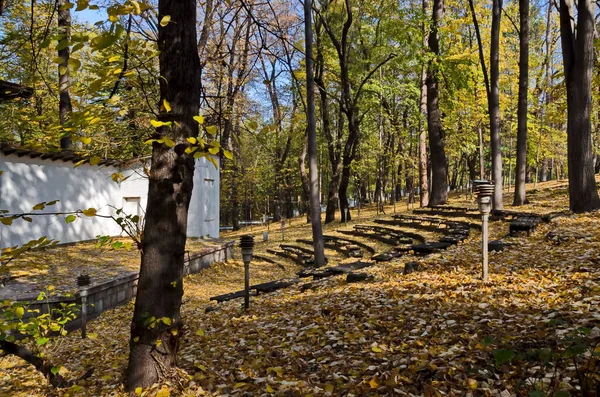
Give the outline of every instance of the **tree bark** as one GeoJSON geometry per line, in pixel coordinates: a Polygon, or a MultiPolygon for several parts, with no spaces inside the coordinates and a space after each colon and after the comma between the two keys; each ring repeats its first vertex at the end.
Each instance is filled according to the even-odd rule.
{"type": "MultiPolygon", "coordinates": [[[[58,0],[58,26],[61,39],[60,38],[59,45],[66,41],[66,45],[58,51],[58,56],[61,60],[58,66],[59,70],[59,117],[60,125],[64,127],[68,120],[72,112],[72,105],[70,95],[70,76],[68,63],[70,56],[71,26],[71,17],[70,8],[67,8],[67,0],[58,0]]],[[[70,150],[72,147],[71,133],[63,131],[60,141],[61,150],[70,150]]]]}
{"type": "Polygon", "coordinates": [[[149,387],[160,379],[175,365],[182,325],[180,310],[183,291],[183,271],[188,209],[193,187],[194,158],[184,152],[188,145],[187,138],[198,136],[198,125],[192,117],[198,114],[201,90],[201,78],[196,36],[196,0],[160,0],[158,5],[159,19],[168,15],[173,21],[164,26],[160,25],[158,44],[159,52],[161,103],[164,99],[170,103],[172,111],[159,114],[159,120],[173,122],[171,127],[158,127],[156,137],[167,136],[176,143],[173,149],[155,142],[153,146],[145,229],[142,241],[142,253],[140,273],[131,332],[129,361],[126,376],[126,390],[131,391],[138,387],[149,387]]]}
{"type": "MultiPolygon", "coordinates": [[[[427,69],[424,64],[422,68],[420,84],[420,108],[422,116],[420,119],[419,128],[419,179],[420,201],[420,207],[426,207],[429,203],[429,184],[427,166],[428,161],[427,156],[427,127],[425,124],[425,120],[427,120],[427,69]]],[[[423,49],[427,48],[428,44],[427,25],[424,20],[422,24],[423,42],[423,49]]],[[[429,8],[429,0],[422,0],[423,15],[427,15],[429,8]]]]}
{"type": "Polygon", "coordinates": [[[310,198],[311,224],[313,237],[314,259],[315,266],[325,266],[324,244],[321,221],[319,182],[317,162],[316,118],[315,101],[315,89],[313,51],[312,10],[312,0],[305,0],[304,5],[305,27],[306,57],[305,61],[306,65],[307,89],[307,127],[310,188],[310,198]]]}
{"type": "MultiPolygon", "coordinates": [[[[448,195],[447,183],[448,171],[448,162],[446,157],[444,144],[445,136],[442,124],[438,101],[439,93],[439,83],[437,67],[433,60],[429,62],[427,74],[427,106],[430,153],[432,172],[431,195],[429,203],[430,206],[440,205],[446,203],[448,195]]],[[[443,0],[434,0],[433,5],[433,16],[428,41],[430,50],[436,59],[440,53],[438,32],[439,24],[443,14],[443,0]]]]}
{"type": "Polygon", "coordinates": [[[600,207],[600,200],[597,192],[595,180],[591,135],[591,85],[594,62],[595,3],[591,0],[578,0],[577,27],[574,26],[574,5],[572,0],[560,0],[560,13],[561,39],[567,96],[567,127],[569,194],[570,209],[575,212],[591,211],[600,207]]]}
{"type": "Polygon", "coordinates": [[[519,32],[520,44],[519,79],[518,110],[518,124],[516,154],[515,187],[513,206],[520,206],[528,203],[525,187],[526,179],[527,157],[527,137],[528,97],[529,64],[528,60],[529,56],[529,0],[519,0],[520,28],[519,32]]]}
{"type": "Polygon", "coordinates": [[[502,5],[502,0],[493,0],[492,5],[492,22],[491,35],[490,58],[490,87],[488,99],[490,122],[490,135],[492,158],[492,178],[494,182],[493,209],[498,210],[503,209],[502,196],[503,190],[501,145],[500,134],[500,118],[499,95],[499,58],[500,36],[500,28],[502,5]]]}

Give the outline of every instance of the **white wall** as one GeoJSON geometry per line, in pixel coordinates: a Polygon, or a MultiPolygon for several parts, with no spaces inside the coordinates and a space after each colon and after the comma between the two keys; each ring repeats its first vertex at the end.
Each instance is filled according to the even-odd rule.
{"type": "MultiPolygon", "coordinates": [[[[25,156],[5,155],[0,154],[0,170],[4,171],[0,179],[0,209],[5,209],[12,213],[30,212],[33,206],[41,202],[60,200],[57,204],[39,212],[66,212],[93,207],[97,209],[99,215],[113,215],[116,208],[135,208],[135,199],[139,198],[139,211],[143,217],[147,201],[148,181],[141,168],[133,170],[121,170],[108,166],[92,166],[85,164],[75,168],[72,162],[44,160],[25,156]],[[121,172],[127,179],[119,185],[110,178],[114,172],[121,172]]],[[[0,247],[9,247],[22,244],[42,236],[65,243],[93,239],[100,235],[118,235],[121,231],[119,226],[111,219],[82,216],[73,223],[66,224],[63,216],[33,216],[31,223],[18,219],[14,221],[12,226],[0,225],[0,247]]],[[[207,159],[199,159],[196,163],[194,187],[188,220],[188,236],[195,237],[208,235],[217,238],[219,234],[219,172],[207,159]]]]}

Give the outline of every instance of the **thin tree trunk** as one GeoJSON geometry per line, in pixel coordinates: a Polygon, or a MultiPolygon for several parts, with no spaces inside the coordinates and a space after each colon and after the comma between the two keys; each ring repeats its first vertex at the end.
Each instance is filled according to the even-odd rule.
{"type": "Polygon", "coordinates": [[[159,52],[161,103],[164,99],[170,103],[172,111],[158,115],[161,121],[173,121],[172,127],[157,128],[156,137],[167,136],[176,143],[173,148],[155,142],[153,146],[149,185],[145,230],[142,241],[142,255],[138,286],[131,329],[130,350],[126,384],[127,391],[132,391],[139,387],[148,387],[169,373],[176,364],[176,357],[182,326],[180,311],[183,288],[183,269],[186,238],[188,209],[193,187],[194,158],[183,151],[188,145],[187,138],[198,136],[198,124],[193,118],[198,112],[201,91],[200,80],[200,65],[196,43],[196,0],[160,0],[158,6],[159,20],[164,16],[171,16],[172,22],[159,27],[158,48],[159,52]]]}
{"type": "MultiPolygon", "coordinates": [[[[437,66],[430,61],[427,74],[427,104],[428,126],[432,173],[431,194],[429,206],[440,205],[446,203],[448,195],[447,185],[448,171],[448,163],[445,152],[444,143],[445,135],[441,121],[441,117],[438,100],[439,94],[437,66]]],[[[433,15],[429,37],[429,47],[431,52],[437,56],[440,54],[439,46],[438,27],[443,14],[443,0],[434,0],[433,5],[433,15]]]]}
{"type": "MultiPolygon", "coordinates": [[[[420,108],[422,116],[419,120],[419,175],[420,207],[427,207],[429,203],[429,185],[427,167],[427,128],[424,121],[427,120],[427,73],[426,68],[424,65],[422,68],[420,84],[420,108]]],[[[423,48],[427,48],[428,44],[427,25],[424,21],[422,24],[423,42],[423,48]]],[[[429,9],[429,0],[422,0],[423,14],[426,15],[429,9]]]]}
{"type": "Polygon", "coordinates": [[[305,0],[304,5],[305,27],[306,55],[307,97],[307,116],[309,169],[310,183],[311,221],[314,249],[314,258],[316,266],[325,266],[324,243],[321,223],[318,180],[317,155],[316,128],[315,93],[313,50],[312,13],[312,0],[305,0]]]}
{"type": "MultiPolygon", "coordinates": [[[[64,127],[68,120],[72,112],[72,105],[70,95],[70,78],[69,67],[71,32],[71,13],[66,0],[58,0],[58,26],[61,39],[59,43],[61,49],[58,52],[58,56],[61,60],[58,66],[59,72],[59,117],[60,125],[64,127]],[[66,42],[66,46],[61,44],[66,42]]],[[[68,150],[72,149],[71,133],[63,131],[63,135],[61,136],[60,143],[61,150],[68,150]]]]}
{"type": "Polygon", "coordinates": [[[502,162],[500,131],[499,83],[499,58],[500,36],[500,28],[502,5],[502,0],[493,0],[492,5],[492,22],[491,35],[490,58],[490,90],[488,99],[490,120],[490,133],[492,165],[492,177],[494,184],[493,209],[498,210],[503,209],[502,196],[503,191],[502,162]]]}
{"type": "Polygon", "coordinates": [[[520,38],[519,84],[518,105],[518,124],[516,154],[515,187],[513,206],[520,206],[528,203],[525,187],[526,179],[527,155],[527,145],[528,89],[529,67],[529,0],[519,0],[520,26],[519,34],[520,38]]]}
{"type": "Polygon", "coordinates": [[[567,111],[568,115],[567,128],[569,193],[570,209],[575,212],[584,212],[599,208],[600,204],[595,182],[591,135],[591,84],[594,62],[595,3],[591,0],[578,0],[577,27],[574,26],[574,6],[572,0],[560,0],[560,10],[561,38],[567,95],[567,111]]]}

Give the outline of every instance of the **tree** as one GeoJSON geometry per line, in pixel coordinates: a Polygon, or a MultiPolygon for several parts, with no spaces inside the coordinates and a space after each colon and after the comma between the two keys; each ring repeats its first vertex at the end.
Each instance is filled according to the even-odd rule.
{"type": "Polygon", "coordinates": [[[196,25],[196,0],[160,0],[158,6],[160,24],[158,42],[160,53],[159,59],[161,79],[160,84],[162,111],[159,115],[159,122],[164,124],[156,129],[156,138],[166,137],[175,144],[169,145],[154,142],[149,180],[149,188],[145,230],[142,241],[142,255],[139,281],[131,330],[129,362],[127,372],[126,389],[131,391],[138,387],[148,387],[164,375],[164,371],[174,367],[182,324],[180,309],[183,292],[183,268],[186,239],[187,216],[193,185],[194,160],[192,155],[186,153],[189,138],[197,137],[198,125],[194,118],[198,113],[201,89],[200,64],[197,48],[196,25]]]}
{"type": "Polygon", "coordinates": [[[312,17],[312,0],[305,0],[304,5],[305,27],[306,53],[306,70],[307,92],[306,99],[308,152],[309,164],[310,192],[310,202],[311,222],[313,237],[315,263],[316,267],[325,265],[324,246],[321,224],[320,196],[319,192],[317,158],[316,121],[315,98],[315,86],[314,75],[312,17]]]}
{"type": "Polygon", "coordinates": [[[499,71],[500,30],[501,15],[502,9],[502,0],[493,0],[492,5],[492,21],[490,51],[490,84],[488,94],[488,99],[490,123],[490,135],[492,158],[492,177],[494,184],[493,209],[498,210],[503,210],[502,195],[503,180],[502,171],[502,160],[500,134],[499,71]]]}
{"type": "Polygon", "coordinates": [[[439,106],[439,69],[439,57],[440,53],[438,32],[440,23],[443,13],[443,0],[434,0],[431,26],[428,41],[429,48],[432,54],[432,59],[429,61],[426,80],[427,90],[427,105],[428,127],[432,174],[431,187],[431,196],[428,205],[432,206],[439,205],[446,203],[448,195],[447,181],[448,173],[448,163],[444,146],[444,130],[442,124],[439,106]]]}
{"type": "MultiPolygon", "coordinates": [[[[424,121],[427,117],[427,70],[424,64],[422,67],[420,85],[420,108],[422,115],[420,119],[419,138],[419,179],[420,201],[420,207],[426,207],[429,203],[429,184],[428,177],[427,154],[427,131],[424,121]]],[[[426,48],[428,44],[427,33],[425,19],[422,24],[423,42],[423,48],[426,48]]],[[[429,7],[429,0],[422,0],[423,20],[427,14],[429,7]]]]}
{"type": "Polygon", "coordinates": [[[515,190],[513,206],[520,206],[528,203],[525,188],[527,165],[527,127],[528,107],[529,57],[529,0],[519,0],[520,27],[519,32],[520,54],[519,59],[519,83],[518,106],[517,156],[517,160],[515,172],[516,176],[515,183],[515,190]]]}
{"type": "MultiPolygon", "coordinates": [[[[64,127],[72,111],[72,107],[70,95],[70,81],[69,68],[71,32],[71,17],[70,6],[66,0],[58,0],[58,25],[60,36],[60,42],[58,48],[58,56],[61,62],[58,64],[59,86],[59,112],[60,124],[64,127]]],[[[68,150],[72,147],[71,133],[63,130],[63,134],[60,140],[60,147],[64,150],[68,150]]]]}
{"type": "Polygon", "coordinates": [[[561,39],[567,96],[567,131],[568,153],[569,197],[570,209],[575,212],[582,212],[600,208],[600,200],[597,192],[594,174],[594,164],[591,137],[591,86],[594,63],[595,3],[591,0],[577,0],[577,23],[575,24],[574,4],[573,0],[560,0],[560,15],[561,39]]]}

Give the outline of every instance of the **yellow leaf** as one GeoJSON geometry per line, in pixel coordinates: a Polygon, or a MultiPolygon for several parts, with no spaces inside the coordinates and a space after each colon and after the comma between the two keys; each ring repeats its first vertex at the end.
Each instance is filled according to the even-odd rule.
{"type": "Polygon", "coordinates": [[[113,56],[108,59],[108,62],[115,62],[120,60],[121,58],[121,56],[119,55],[115,55],[117,56],[113,56]]]}
{"type": "Polygon", "coordinates": [[[15,310],[15,314],[20,320],[23,316],[25,311],[23,307],[17,307],[15,310]]]}
{"type": "Polygon", "coordinates": [[[162,388],[157,392],[155,396],[158,397],[169,397],[171,394],[170,389],[166,386],[162,386],[162,388]]]}
{"type": "Polygon", "coordinates": [[[378,388],[379,387],[379,383],[376,377],[373,377],[369,382],[370,387],[374,389],[378,388]]]}
{"type": "Polygon", "coordinates": [[[169,112],[170,112],[172,108],[171,107],[170,103],[165,99],[163,101],[163,105],[166,111],[169,112]]]}
{"type": "Polygon", "coordinates": [[[269,385],[267,385],[266,390],[266,392],[270,393],[274,393],[276,391],[269,385]]]}
{"type": "Polygon", "coordinates": [[[118,21],[118,17],[115,15],[110,15],[109,17],[109,21],[114,23],[118,21]]]}
{"type": "Polygon", "coordinates": [[[233,156],[231,152],[227,150],[223,150],[223,153],[226,158],[230,160],[234,159],[233,158],[233,156]]]}
{"type": "Polygon", "coordinates": [[[198,116],[194,116],[193,119],[199,123],[201,126],[204,122],[204,117],[200,115],[198,116]]]}
{"type": "Polygon", "coordinates": [[[164,140],[164,144],[168,147],[171,148],[175,146],[175,142],[169,138],[168,137],[164,137],[163,140],[164,140]]]}
{"type": "Polygon", "coordinates": [[[234,387],[236,389],[242,388],[242,387],[246,385],[244,382],[239,382],[235,384],[234,387]]]}
{"type": "Polygon", "coordinates": [[[197,139],[193,137],[189,137],[188,136],[187,141],[192,144],[196,144],[197,143],[197,139]]]}
{"type": "Polygon", "coordinates": [[[153,127],[157,128],[162,126],[166,124],[165,123],[155,120],[151,120],[150,122],[153,127]]]}
{"type": "Polygon", "coordinates": [[[92,217],[96,215],[96,209],[94,208],[90,208],[86,210],[83,210],[82,212],[83,214],[89,217],[92,217]]]}
{"type": "Polygon", "coordinates": [[[334,390],[334,386],[332,384],[328,384],[325,386],[325,390],[327,394],[328,393],[332,394],[334,390]]]}
{"type": "Polygon", "coordinates": [[[87,145],[91,143],[92,139],[89,137],[81,137],[80,140],[84,145],[87,145]]]}
{"type": "Polygon", "coordinates": [[[137,395],[141,395],[143,389],[141,388],[143,387],[137,387],[135,390],[135,394],[137,395]]]}
{"type": "Polygon", "coordinates": [[[377,346],[373,346],[372,349],[373,352],[379,353],[383,352],[383,350],[377,346]]]}
{"type": "Polygon", "coordinates": [[[219,152],[219,148],[211,147],[210,149],[209,147],[209,152],[214,155],[218,154],[219,152]]]}
{"type": "Polygon", "coordinates": [[[206,127],[207,134],[215,135],[217,132],[217,127],[215,126],[210,126],[206,127]]]}
{"type": "Polygon", "coordinates": [[[164,27],[168,25],[171,19],[171,16],[167,15],[161,19],[160,24],[163,28],[164,27]]]}
{"type": "Polygon", "coordinates": [[[87,334],[87,338],[88,338],[92,340],[96,340],[98,338],[98,334],[96,333],[89,333],[87,334]]]}
{"type": "Polygon", "coordinates": [[[89,160],[90,165],[96,165],[100,163],[101,159],[100,157],[96,156],[92,156],[89,160]]]}
{"type": "Polygon", "coordinates": [[[171,325],[172,322],[170,318],[166,317],[162,317],[160,320],[165,324],[167,325],[171,325]]]}
{"type": "Polygon", "coordinates": [[[205,336],[205,334],[204,330],[200,329],[197,332],[196,330],[196,335],[201,336],[205,336]]]}

